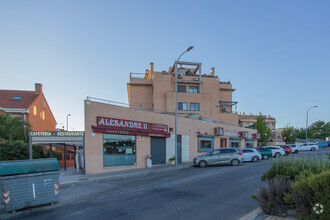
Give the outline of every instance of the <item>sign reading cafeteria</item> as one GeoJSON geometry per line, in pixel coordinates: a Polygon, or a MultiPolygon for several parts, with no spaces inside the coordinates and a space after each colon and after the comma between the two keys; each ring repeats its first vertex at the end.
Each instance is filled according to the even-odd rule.
{"type": "Polygon", "coordinates": [[[97,126],[92,127],[94,132],[97,133],[105,133],[126,134],[146,136],[152,136],[169,137],[171,133],[168,133],[168,126],[163,124],[159,124],[143,122],[121,119],[102,117],[98,116],[97,119],[97,126]]]}

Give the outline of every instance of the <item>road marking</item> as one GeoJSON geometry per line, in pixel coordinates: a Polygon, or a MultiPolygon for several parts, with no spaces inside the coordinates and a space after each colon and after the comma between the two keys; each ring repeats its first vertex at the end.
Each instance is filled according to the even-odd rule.
{"type": "Polygon", "coordinates": [[[262,209],[260,207],[247,214],[239,219],[240,220],[245,220],[249,218],[262,209]]]}

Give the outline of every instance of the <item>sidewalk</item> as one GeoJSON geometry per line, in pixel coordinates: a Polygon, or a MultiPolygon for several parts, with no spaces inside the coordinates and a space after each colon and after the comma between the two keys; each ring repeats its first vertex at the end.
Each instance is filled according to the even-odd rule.
{"type": "Polygon", "coordinates": [[[150,168],[139,168],[126,170],[116,171],[104,173],[92,174],[84,175],[80,174],[76,174],[74,170],[61,171],[59,179],[60,183],[60,187],[64,187],[81,183],[86,182],[101,180],[130,176],[137,175],[144,175],[152,173],[156,173],[165,172],[173,170],[182,169],[187,168],[192,166],[192,165],[191,161],[187,163],[181,163],[176,166],[174,165],[160,165],[154,166],[150,168]]]}

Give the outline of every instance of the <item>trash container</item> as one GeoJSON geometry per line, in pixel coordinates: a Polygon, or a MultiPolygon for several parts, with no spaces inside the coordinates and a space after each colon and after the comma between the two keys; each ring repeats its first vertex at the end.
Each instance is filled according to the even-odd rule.
{"type": "Polygon", "coordinates": [[[147,168],[151,168],[152,166],[152,155],[148,155],[146,156],[147,162],[147,168]]]}
{"type": "Polygon", "coordinates": [[[56,158],[51,158],[49,159],[39,159],[15,161],[0,161],[0,180],[1,198],[1,202],[4,206],[6,211],[15,211],[19,209],[36,206],[44,204],[50,204],[59,200],[59,166],[56,158]]]}

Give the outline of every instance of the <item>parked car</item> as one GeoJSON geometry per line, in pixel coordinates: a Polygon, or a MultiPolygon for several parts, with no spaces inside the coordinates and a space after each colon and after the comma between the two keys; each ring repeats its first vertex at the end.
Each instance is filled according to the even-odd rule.
{"type": "Polygon", "coordinates": [[[288,155],[292,153],[292,148],[290,146],[286,145],[282,145],[280,146],[283,150],[284,148],[284,150],[287,156],[288,155]]]}
{"type": "Polygon", "coordinates": [[[247,148],[242,150],[244,158],[244,162],[250,161],[252,162],[256,162],[262,159],[261,154],[260,152],[255,149],[251,148],[247,148]]]}
{"type": "Polygon", "coordinates": [[[304,143],[306,144],[301,144],[299,147],[301,151],[316,151],[314,150],[319,149],[318,145],[311,143],[304,143]]]}
{"type": "Polygon", "coordinates": [[[324,142],[318,142],[317,144],[319,148],[324,148],[328,146],[328,142],[326,141],[322,141],[324,142]]]}
{"type": "Polygon", "coordinates": [[[242,153],[240,149],[236,148],[220,148],[222,149],[217,149],[206,154],[197,157],[193,159],[193,162],[194,166],[205,167],[209,165],[219,165],[230,164],[234,166],[237,166],[244,161],[243,153],[242,153]]]}
{"type": "Polygon", "coordinates": [[[272,151],[269,149],[267,149],[263,147],[257,147],[256,150],[257,150],[261,153],[262,159],[266,160],[270,158],[268,157],[272,157],[272,151]]]}
{"type": "Polygon", "coordinates": [[[288,144],[288,146],[290,146],[292,150],[292,153],[299,153],[300,150],[299,145],[295,144],[288,144]]]}
{"type": "Polygon", "coordinates": [[[272,151],[272,155],[273,157],[277,157],[277,158],[281,156],[285,156],[286,154],[284,150],[285,149],[280,148],[282,147],[276,146],[265,146],[266,149],[268,149],[272,151]]]}

